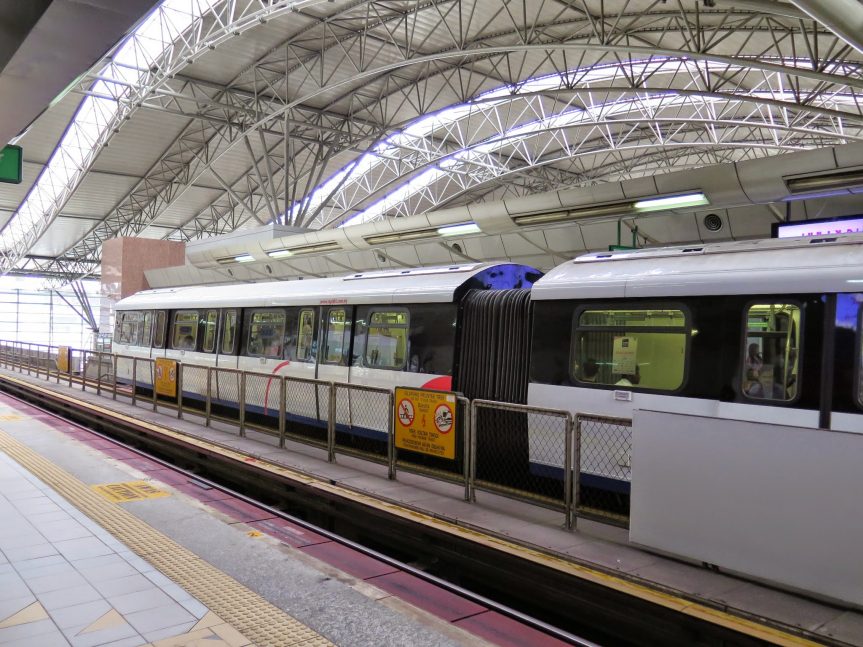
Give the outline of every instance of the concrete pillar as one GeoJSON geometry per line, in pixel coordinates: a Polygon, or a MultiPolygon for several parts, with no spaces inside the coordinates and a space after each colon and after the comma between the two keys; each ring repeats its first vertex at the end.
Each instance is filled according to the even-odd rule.
{"type": "Polygon", "coordinates": [[[112,330],[114,305],[121,299],[150,287],[144,274],[146,270],[177,266],[185,264],[185,243],[172,241],[129,237],[106,240],[102,245],[100,331],[109,334],[112,330]]]}

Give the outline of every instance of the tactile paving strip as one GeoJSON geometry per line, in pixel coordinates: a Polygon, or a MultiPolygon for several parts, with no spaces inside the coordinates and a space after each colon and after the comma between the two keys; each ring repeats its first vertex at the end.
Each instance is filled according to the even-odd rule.
{"type": "Polygon", "coordinates": [[[110,503],[83,483],[34,451],[0,430],[0,449],[42,480],[133,551],[183,588],[256,645],[319,647],[333,645],[328,640],[158,531],[152,528],[118,505],[110,503]]]}

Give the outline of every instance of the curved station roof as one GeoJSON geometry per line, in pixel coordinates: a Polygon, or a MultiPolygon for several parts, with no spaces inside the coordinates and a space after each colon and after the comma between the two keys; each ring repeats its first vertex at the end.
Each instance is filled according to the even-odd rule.
{"type": "Polygon", "coordinates": [[[846,0],[680,0],[382,0],[378,1],[262,0],[165,0],[39,117],[17,142],[24,149],[24,182],[0,185],[0,273],[38,273],[68,281],[98,273],[102,241],[119,235],[189,241],[189,257],[202,281],[323,275],[411,266],[507,259],[549,267],[579,253],[616,243],[646,245],[768,236],[773,221],[859,213],[863,138],[863,4],[846,0]],[[641,202],[700,193],[695,202],[643,207],[641,202]]]}

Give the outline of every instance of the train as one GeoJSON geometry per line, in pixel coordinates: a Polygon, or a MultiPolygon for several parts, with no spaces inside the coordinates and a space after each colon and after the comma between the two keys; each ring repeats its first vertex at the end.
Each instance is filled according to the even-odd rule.
{"type": "MultiPolygon", "coordinates": [[[[589,253],[559,265],[544,275],[534,268],[511,263],[482,263],[358,273],[336,278],[147,290],[117,303],[113,349],[118,355],[173,358],[185,363],[379,387],[407,386],[458,391],[468,398],[517,403],[626,420],[637,410],[655,410],[723,420],[736,420],[863,433],[861,321],[863,314],[863,236],[776,239],[589,253]]],[[[582,486],[628,498],[631,478],[631,427],[609,424],[602,439],[582,431],[582,486]]],[[[521,430],[489,430],[483,443],[486,452],[515,453],[526,477],[562,481],[562,459],[529,420],[521,430]]],[[[289,404],[288,415],[298,422],[321,425],[327,412],[306,401],[289,404]]],[[[355,435],[382,440],[386,421],[367,420],[351,428],[355,435]]],[[[202,391],[188,386],[183,398],[203,398],[202,391]]],[[[118,370],[119,381],[132,379],[118,370]]],[[[262,414],[274,408],[265,401],[262,414]]],[[[359,411],[349,417],[363,420],[359,411]]]]}

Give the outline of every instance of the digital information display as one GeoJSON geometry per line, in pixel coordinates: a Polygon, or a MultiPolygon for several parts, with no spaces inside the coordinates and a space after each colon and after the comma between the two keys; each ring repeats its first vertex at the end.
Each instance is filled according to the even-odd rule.
{"type": "Polygon", "coordinates": [[[841,218],[816,220],[788,223],[775,223],[773,229],[773,237],[780,238],[809,237],[831,235],[842,235],[863,233],[863,216],[854,216],[841,218]]]}

